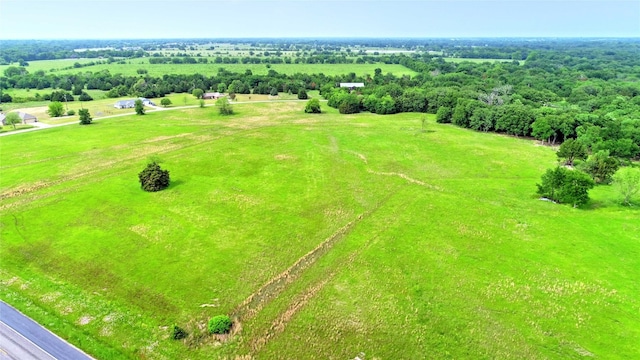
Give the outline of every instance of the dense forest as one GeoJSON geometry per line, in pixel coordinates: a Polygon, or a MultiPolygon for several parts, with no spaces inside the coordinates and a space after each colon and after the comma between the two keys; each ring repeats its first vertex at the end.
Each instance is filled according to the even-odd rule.
{"type": "Polygon", "coordinates": [[[436,113],[438,123],[449,123],[479,131],[489,131],[534,138],[553,144],[576,138],[591,153],[603,151],[618,159],[627,160],[640,157],[640,40],[596,40],[471,39],[455,40],[429,39],[328,39],[324,40],[292,39],[274,40],[248,39],[236,41],[257,56],[229,56],[203,57],[196,51],[209,40],[161,41],[51,41],[47,42],[3,41],[0,45],[0,59],[11,64],[0,79],[0,91],[8,89],[56,89],[28,99],[14,99],[5,92],[0,95],[2,102],[37,100],[74,100],[74,95],[85,101],[90,100],[85,89],[103,89],[109,97],[136,96],[155,98],[171,93],[191,92],[196,89],[245,94],[251,93],[268,94],[274,91],[297,93],[300,89],[319,90],[330,106],[338,108],[342,114],[366,111],[381,114],[404,112],[436,113]],[[75,64],[84,71],[73,74],[63,74],[29,71],[28,61],[74,57],[99,57],[98,62],[121,62],[131,58],[148,57],[151,64],[212,62],[222,64],[215,74],[205,74],[150,76],[142,68],[137,76],[125,76],[105,71],[92,72],[90,64],[75,64]],[[284,75],[270,69],[267,75],[256,75],[249,71],[234,73],[223,69],[226,63],[375,63],[400,64],[416,72],[415,76],[397,76],[377,70],[372,74],[349,73],[339,76],[326,76],[321,74],[284,75]],[[411,52],[393,54],[364,52],[365,47],[404,49],[411,52]],[[508,61],[446,61],[443,56],[480,59],[504,59],[508,61]],[[366,86],[353,90],[338,87],[339,82],[362,82],[366,86]],[[185,51],[178,56],[149,52],[164,48],[185,51]]]}

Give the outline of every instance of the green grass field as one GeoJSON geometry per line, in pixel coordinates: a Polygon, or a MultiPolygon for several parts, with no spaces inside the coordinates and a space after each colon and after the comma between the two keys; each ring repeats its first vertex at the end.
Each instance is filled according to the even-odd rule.
{"type": "Polygon", "coordinates": [[[199,359],[224,358],[317,358],[350,359],[363,352],[367,359],[482,358],[521,359],[576,358],[630,359],[640,353],[640,209],[621,207],[612,187],[598,187],[591,192],[592,200],[583,210],[541,201],[534,194],[542,172],[556,163],[553,150],[523,139],[475,132],[435,123],[430,115],[426,132],[420,129],[421,114],[377,115],[373,114],[341,115],[323,105],[323,115],[303,114],[304,102],[235,104],[236,115],[222,118],[213,107],[167,111],[101,120],[89,126],[67,126],[0,138],[0,238],[0,297],[98,358],[199,359]],[[173,184],[164,191],[149,194],[140,190],[136,175],[151,158],[170,171],[173,184]],[[207,318],[227,313],[236,319],[231,337],[204,336],[207,318]],[[190,336],[181,342],[169,339],[172,323],[185,328],[190,336]]]}
{"type": "MultiPolygon", "coordinates": [[[[375,68],[380,68],[384,74],[391,73],[397,76],[408,75],[415,75],[415,72],[401,65],[395,64],[273,64],[268,68],[266,64],[218,64],[212,63],[214,58],[210,58],[208,64],[149,64],[148,59],[137,59],[127,60],[127,64],[101,64],[78,68],[65,69],[77,62],[82,64],[97,60],[89,59],[75,59],[32,61],[26,69],[31,73],[41,70],[47,73],[64,74],[75,74],[81,72],[97,72],[108,69],[111,74],[122,74],[126,76],[137,76],[137,69],[147,69],[149,75],[160,77],[166,74],[193,74],[198,73],[209,76],[217,74],[220,67],[232,72],[244,73],[248,69],[257,75],[266,75],[271,69],[279,73],[290,75],[297,73],[317,74],[322,73],[329,76],[341,75],[353,72],[360,76],[367,74],[373,76],[375,68]]],[[[1,74],[9,66],[0,66],[1,74]]]]}
{"type": "Polygon", "coordinates": [[[511,62],[514,60],[504,59],[493,59],[471,58],[459,58],[445,57],[444,60],[448,62],[460,63],[464,62],[481,63],[487,62],[491,63],[496,62],[511,62]]]}

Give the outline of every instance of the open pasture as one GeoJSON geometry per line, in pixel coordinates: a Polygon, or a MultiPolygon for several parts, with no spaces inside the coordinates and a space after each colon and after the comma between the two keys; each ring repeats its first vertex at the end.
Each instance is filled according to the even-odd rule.
{"type": "Polygon", "coordinates": [[[183,109],[101,120],[89,126],[71,126],[0,138],[0,226],[1,236],[0,297],[98,358],[321,358],[348,359],[365,352],[367,359],[477,358],[632,358],[640,352],[639,302],[640,250],[640,209],[620,207],[611,187],[596,188],[585,210],[538,201],[534,188],[544,170],[555,164],[555,152],[527,140],[476,132],[438,124],[429,116],[426,131],[421,130],[421,114],[375,115],[341,115],[323,105],[323,115],[303,114],[304,102],[235,104],[236,116],[220,117],[214,107],[183,109]],[[156,193],[143,193],[136,176],[150,158],[160,160],[173,179],[169,189],[156,193]],[[236,321],[230,337],[217,339],[203,335],[207,318],[221,313],[231,315],[236,321]],[[169,339],[172,323],[185,328],[190,336],[180,342],[169,339]]]}
{"type": "MultiPolygon", "coordinates": [[[[391,73],[397,76],[408,75],[415,75],[415,72],[401,65],[395,64],[272,64],[267,68],[267,64],[221,64],[213,63],[215,58],[211,57],[208,64],[149,64],[148,59],[136,59],[126,60],[126,64],[113,63],[109,64],[98,64],[91,66],[75,68],[71,66],[75,63],[87,63],[97,60],[89,59],[32,61],[27,69],[30,73],[41,70],[47,73],[64,74],[73,74],[81,72],[96,72],[107,70],[112,74],[122,74],[126,76],[137,76],[137,69],[146,69],[151,76],[161,77],[166,74],[192,74],[199,73],[207,76],[216,75],[220,67],[232,72],[243,73],[247,70],[251,70],[254,75],[265,75],[271,70],[284,74],[291,75],[296,73],[317,74],[322,73],[328,76],[333,76],[346,74],[353,72],[360,76],[367,74],[373,76],[375,68],[380,68],[384,74],[391,73]]],[[[0,66],[0,73],[4,71],[9,66],[0,66]]]]}

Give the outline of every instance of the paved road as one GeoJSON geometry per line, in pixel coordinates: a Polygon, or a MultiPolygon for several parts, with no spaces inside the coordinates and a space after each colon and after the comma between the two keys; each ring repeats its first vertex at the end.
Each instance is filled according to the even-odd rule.
{"type": "Polygon", "coordinates": [[[0,360],[7,360],[11,359],[22,360],[92,360],[92,358],[35,322],[4,302],[0,301],[0,360]]]}

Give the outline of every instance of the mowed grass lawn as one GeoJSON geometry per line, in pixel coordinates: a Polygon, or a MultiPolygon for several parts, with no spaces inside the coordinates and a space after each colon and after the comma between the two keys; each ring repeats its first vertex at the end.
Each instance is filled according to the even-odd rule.
{"type": "Polygon", "coordinates": [[[640,220],[639,209],[620,206],[612,187],[594,188],[590,204],[581,210],[537,200],[534,189],[542,173],[556,162],[554,151],[527,140],[469,131],[428,121],[427,132],[420,131],[420,114],[342,116],[324,106],[321,115],[303,114],[304,102],[235,105],[236,116],[220,117],[214,107],[167,111],[97,121],[89,126],[69,126],[0,138],[1,297],[98,358],[234,358],[242,354],[262,358],[353,358],[359,354],[381,359],[466,358],[632,358],[640,352],[640,220]],[[137,174],[151,158],[171,172],[172,186],[156,194],[140,191],[137,174]],[[231,314],[236,320],[232,336],[223,340],[203,335],[207,319],[218,314],[231,314]],[[188,338],[177,342],[169,338],[173,323],[187,329],[188,338]]]}
{"type": "MultiPolygon", "coordinates": [[[[298,73],[313,74],[323,73],[328,76],[344,75],[352,72],[359,76],[368,74],[373,76],[376,68],[380,68],[384,74],[391,73],[397,76],[408,75],[416,75],[414,71],[398,64],[386,64],[382,63],[374,64],[271,64],[268,68],[266,64],[221,64],[213,63],[214,58],[209,58],[209,63],[205,64],[149,64],[148,59],[136,59],[126,60],[126,64],[113,63],[109,64],[100,64],[77,68],[71,67],[76,63],[84,64],[97,61],[92,59],[72,59],[54,60],[32,61],[26,69],[31,73],[41,70],[47,73],[60,74],[76,74],[82,72],[99,72],[107,69],[111,74],[122,74],[126,76],[138,76],[137,70],[145,68],[150,76],[161,77],[166,74],[202,74],[207,76],[216,75],[221,67],[235,73],[243,73],[247,70],[251,70],[254,75],[266,75],[270,69],[282,74],[291,75],[298,73]]],[[[10,66],[0,66],[0,73],[10,66]]]]}

